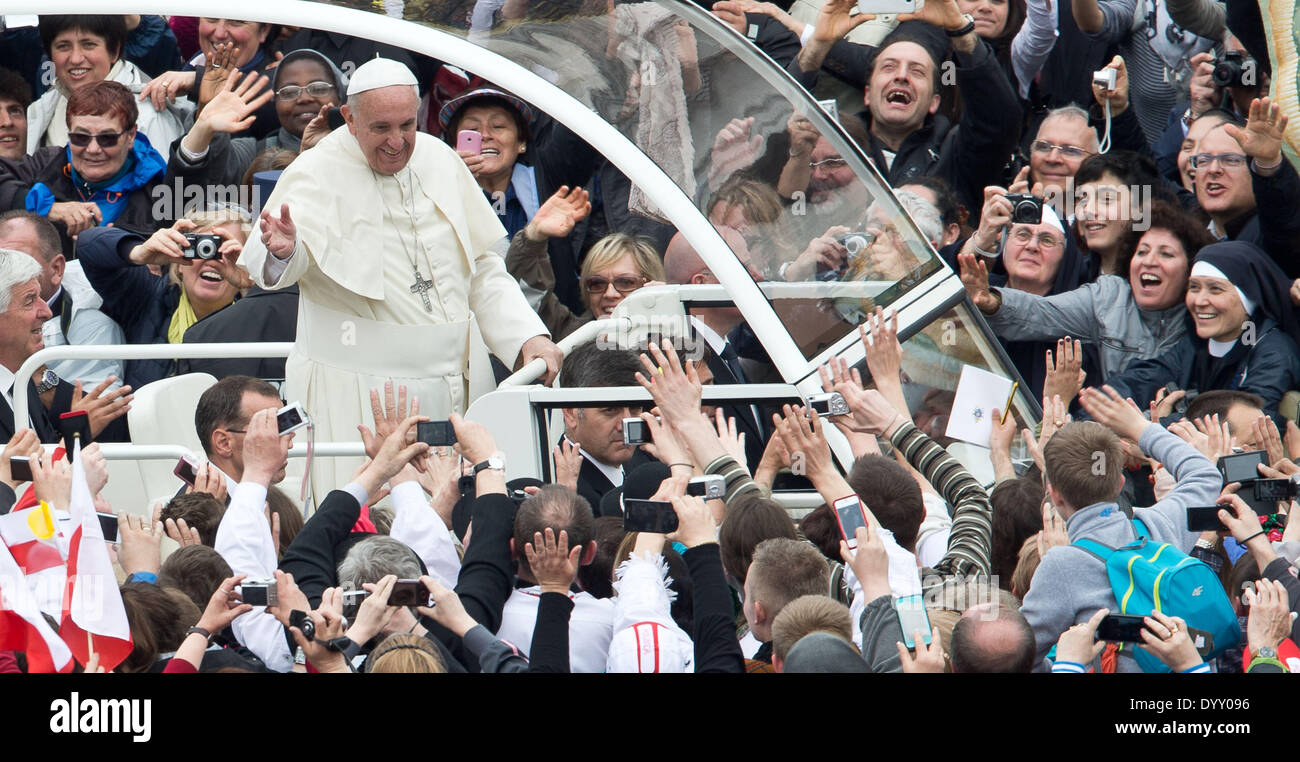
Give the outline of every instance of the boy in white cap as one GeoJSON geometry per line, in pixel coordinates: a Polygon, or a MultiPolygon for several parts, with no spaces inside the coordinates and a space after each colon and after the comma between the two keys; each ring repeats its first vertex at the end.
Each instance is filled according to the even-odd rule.
{"type": "MultiPolygon", "coordinates": [[[[296,345],[286,364],[286,397],[301,400],[316,423],[318,441],[354,440],[358,425],[369,422],[369,390],[391,379],[420,400],[420,413],[437,420],[466,409],[471,321],[476,321],[487,347],[507,364],[545,358],[549,383],[563,357],[493,249],[506,235],[468,170],[452,149],[431,136],[415,132],[419,102],[414,75],[401,63],[377,57],[356,69],[349,83],[343,114],[348,128],[335,130],[286,169],[260,215],[260,236],[251,237],[238,260],[260,287],[276,290],[298,282],[301,294],[296,345]]],[[[334,489],[355,465],[339,460],[319,459],[312,474],[319,489],[334,489]]]]}

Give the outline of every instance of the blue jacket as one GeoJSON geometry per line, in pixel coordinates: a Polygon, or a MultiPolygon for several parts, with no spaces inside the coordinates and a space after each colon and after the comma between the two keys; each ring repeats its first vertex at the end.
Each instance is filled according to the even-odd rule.
{"type": "MultiPolygon", "coordinates": [[[[146,266],[132,264],[128,258],[130,251],[145,240],[144,236],[119,228],[96,227],[81,233],[78,239],[78,258],[91,285],[104,299],[100,310],[121,325],[128,344],[167,343],[168,326],[180,300],[181,287],[170,283],[166,275],[153,275],[146,266]]],[[[136,388],[169,375],[173,360],[128,360],[125,364],[125,383],[136,388]]]]}

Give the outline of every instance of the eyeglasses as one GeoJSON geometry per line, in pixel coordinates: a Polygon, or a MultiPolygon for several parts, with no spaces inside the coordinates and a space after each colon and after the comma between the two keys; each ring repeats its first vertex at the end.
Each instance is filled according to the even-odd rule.
{"type": "Polygon", "coordinates": [[[621,276],[611,279],[599,277],[587,278],[585,285],[586,291],[590,294],[599,294],[605,292],[611,283],[619,293],[626,294],[642,287],[647,281],[645,277],[621,276]]]}
{"type": "Polygon", "coordinates": [[[105,148],[112,148],[117,145],[121,137],[129,132],[129,130],[115,133],[90,134],[86,133],[69,133],[68,138],[71,145],[81,148],[87,147],[93,141],[97,142],[100,147],[105,148]]]}
{"type": "Polygon", "coordinates": [[[299,99],[304,91],[312,98],[322,98],[335,93],[335,86],[329,82],[321,81],[315,81],[304,87],[293,85],[287,85],[276,91],[276,98],[282,101],[293,101],[299,99]]]}
{"type": "Polygon", "coordinates": [[[820,167],[824,167],[828,169],[835,169],[846,165],[848,161],[840,157],[830,157],[818,162],[809,162],[809,168],[815,170],[820,167]]]}
{"type": "Polygon", "coordinates": [[[1208,168],[1216,159],[1224,169],[1230,169],[1243,167],[1248,157],[1243,154],[1237,153],[1228,153],[1224,154],[1197,154],[1190,157],[1190,163],[1193,168],[1208,168]]]}
{"type": "Polygon", "coordinates": [[[1042,154],[1049,154],[1054,150],[1059,150],[1064,157],[1075,159],[1081,159],[1095,154],[1079,147],[1058,145],[1042,140],[1036,140],[1032,142],[1030,147],[1032,152],[1042,154]]]}
{"type": "Polygon", "coordinates": [[[1063,244],[1063,240],[1061,240],[1049,233],[1041,233],[1036,236],[1027,228],[1022,227],[1017,229],[1012,233],[1011,237],[1020,243],[1025,244],[1036,238],[1040,248],[1055,248],[1063,244]]]}

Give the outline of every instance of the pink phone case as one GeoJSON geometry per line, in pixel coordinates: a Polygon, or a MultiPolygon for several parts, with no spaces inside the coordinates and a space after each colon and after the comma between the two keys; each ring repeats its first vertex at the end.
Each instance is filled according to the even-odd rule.
{"type": "Polygon", "coordinates": [[[459,151],[466,151],[476,155],[481,153],[482,134],[473,130],[461,130],[458,132],[456,150],[459,151]]]}

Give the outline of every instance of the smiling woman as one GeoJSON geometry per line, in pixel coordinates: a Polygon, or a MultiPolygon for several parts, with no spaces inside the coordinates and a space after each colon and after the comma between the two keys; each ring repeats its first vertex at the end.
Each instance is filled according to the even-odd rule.
{"type": "Polygon", "coordinates": [[[0,208],[23,208],[48,217],[60,231],[65,251],[72,251],[71,241],[91,227],[115,224],[149,232],[158,226],[152,211],[152,190],[164,177],[165,161],[136,128],[137,110],[135,99],[128,87],[112,81],[98,81],[76,90],[68,101],[65,118],[68,129],[68,146],[48,146],[18,162],[0,161],[0,208]]]}
{"type": "MultiPolygon", "coordinates": [[[[128,33],[124,17],[111,15],[42,15],[40,23],[41,40],[54,69],[55,85],[28,107],[28,153],[34,153],[42,146],[63,146],[68,141],[65,114],[69,97],[74,89],[107,79],[122,84],[134,93],[139,93],[149,81],[149,77],[132,63],[120,57],[128,33]]],[[[159,109],[148,103],[143,104],[138,118],[140,131],[148,136],[154,145],[167,146],[181,134],[183,124],[193,110],[192,103],[182,100],[159,109]]]]}

